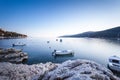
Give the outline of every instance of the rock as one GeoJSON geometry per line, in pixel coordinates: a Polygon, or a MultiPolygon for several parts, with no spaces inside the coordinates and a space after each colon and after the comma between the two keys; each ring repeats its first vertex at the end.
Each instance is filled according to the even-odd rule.
{"type": "Polygon", "coordinates": [[[40,63],[40,64],[29,65],[21,64],[14,64],[6,62],[2,62],[1,64],[0,62],[0,80],[38,80],[38,78],[43,76],[47,71],[51,70],[57,66],[56,64],[49,62],[45,64],[40,63]]]}
{"type": "Polygon", "coordinates": [[[103,66],[92,61],[87,60],[83,60],[77,59],[79,60],[75,60],[71,61],[71,60],[64,62],[61,64],[55,69],[54,70],[47,73],[45,75],[42,80],[120,80],[120,78],[117,77],[113,75],[113,73],[109,70],[103,66]]]}
{"type": "Polygon", "coordinates": [[[65,62],[64,62],[61,64],[57,64],[49,62],[44,64],[43,63],[30,65],[22,64],[14,64],[6,62],[4,62],[0,63],[0,80],[120,80],[120,78],[119,78],[114,75],[113,74],[110,70],[99,64],[92,61],[87,60],[83,60],[77,59],[79,60],[69,60],[65,62]]]}
{"type": "Polygon", "coordinates": [[[18,50],[11,48],[9,49],[0,49],[0,61],[3,62],[8,62],[17,63],[21,63],[25,60],[29,58],[28,57],[27,53],[22,52],[22,50],[18,50]]]}

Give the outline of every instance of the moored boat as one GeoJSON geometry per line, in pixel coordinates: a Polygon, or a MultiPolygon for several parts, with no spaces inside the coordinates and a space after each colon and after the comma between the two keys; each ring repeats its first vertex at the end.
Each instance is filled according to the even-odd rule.
{"type": "Polygon", "coordinates": [[[27,44],[19,43],[15,43],[17,44],[12,44],[12,46],[25,46],[27,44]]]}
{"type": "Polygon", "coordinates": [[[111,56],[109,59],[108,67],[112,70],[119,72],[120,72],[120,57],[116,56],[111,56]]]}
{"type": "Polygon", "coordinates": [[[62,39],[60,39],[60,42],[62,42],[62,39]]]}
{"type": "Polygon", "coordinates": [[[57,51],[55,49],[52,55],[55,56],[59,56],[70,55],[74,55],[74,51],[73,50],[69,50],[57,51]]]}

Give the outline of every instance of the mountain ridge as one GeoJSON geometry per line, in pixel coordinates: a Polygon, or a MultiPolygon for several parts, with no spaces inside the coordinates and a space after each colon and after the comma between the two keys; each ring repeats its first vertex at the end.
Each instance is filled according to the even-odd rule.
{"type": "Polygon", "coordinates": [[[93,32],[95,31],[90,31],[82,33],[70,35],[60,36],[61,37],[77,37],[75,38],[83,37],[96,38],[116,38],[120,37],[120,26],[117,27],[108,29],[100,31],[97,31],[93,32]]]}

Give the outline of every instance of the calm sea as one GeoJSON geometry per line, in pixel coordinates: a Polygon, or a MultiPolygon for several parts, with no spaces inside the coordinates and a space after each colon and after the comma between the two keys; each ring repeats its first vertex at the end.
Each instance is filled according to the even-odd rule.
{"type": "Polygon", "coordinates": [[[29,58],[27,62],[25,63],[29,64],[32,64],[50,62],[60,63],[67,60],[82,59],[86,59],[95,61],[103,65],[107,66],[108,60],[109,57],[115,55],[116,55],[120,56],[120,41],[116,40],[103,39],[87,38],[62,38],[62,42],[61,43],[59,38],[28,38],[24,39],[4,39],[0,40],[0,47],[5,48],[11,48],[13,43],[17,43],[19,42],[24,43],[27,45],[25,46],[17,46],[13,48],[19,49],[23,49],[24,52],[28,53],[29,58]],[[58,56],[56,57],[52,56],[52,51],[53,53],[54,49],[59,50],[73,50],[75,54],[73,55],[75,56],[58,56]],[[55,40],[58,39],[58,41],[55,40]],[[49,41],[49,43],[46,42],[49,41]]]}

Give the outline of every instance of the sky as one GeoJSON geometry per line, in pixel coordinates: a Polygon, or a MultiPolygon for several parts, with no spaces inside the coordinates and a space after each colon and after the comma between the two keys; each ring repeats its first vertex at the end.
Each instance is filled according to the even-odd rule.
{"type": "Polygon", "coordinates": [[[0,27],[6,30],[8,30],[26,34],[29,36],[36,37],[53,37],[65,35],[75,34],[84,32],[89,31],[98,31],[107,29],[115,27],[120,26],[120,0],[0,0],[0,27]]]}

